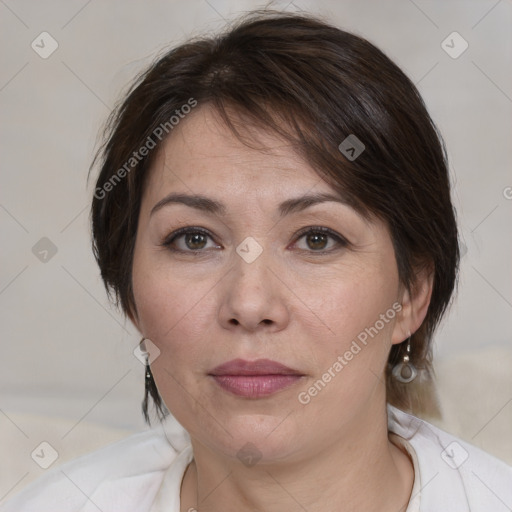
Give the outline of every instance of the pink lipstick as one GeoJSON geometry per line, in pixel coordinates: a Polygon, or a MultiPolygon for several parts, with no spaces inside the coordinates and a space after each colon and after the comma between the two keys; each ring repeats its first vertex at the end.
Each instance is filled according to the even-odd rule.
{"type": "Polygon", "coordinates": [[[246,361],[242,359],[235,359],[218,366],[209,373],[220,387],[229,392],[235,395],[250,398],[257,398],[269,396],[298,382],[304,375],[297,370],[290,368],[275,361],[264,359],[260,359],[253,361],[246,361]]]}

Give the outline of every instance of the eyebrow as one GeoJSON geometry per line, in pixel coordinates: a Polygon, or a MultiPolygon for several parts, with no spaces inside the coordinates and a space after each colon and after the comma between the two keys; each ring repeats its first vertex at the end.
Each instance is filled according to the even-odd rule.
{"type": "MultiPolygon", "coordinates": [[[[150,216],[165,206],[172,204],[183,204],[207,213],[221,216],[225,216],[227,211],[226,206],[220,202],[202,195],[195,194],[171,193],[156,203],[150,212],[150,216]]],[[[316,204],[327,202],[336,202],[344,205],[351,206],[349,202],[346,198],[328,193],[319,193],[315,194],[304,195],[299,197],[288,199],[279,204],[278,210],[281,217],[301,211],[316,204]]]]}

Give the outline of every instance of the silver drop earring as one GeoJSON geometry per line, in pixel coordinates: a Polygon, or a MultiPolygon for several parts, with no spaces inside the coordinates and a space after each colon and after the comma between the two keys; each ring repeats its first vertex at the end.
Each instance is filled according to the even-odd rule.
{"type": "Polygon", "coordinates": [[[410,361],[410,356],[411,348],[410,344],[411,336],[408,337],[406,348],[406,353],[403,358],[402,362],[398,363],[393,367],[392,374],[395,379],[400,382],[404,383],[408,383],[412,381],[416,378],[418,371],[410,361]]]}

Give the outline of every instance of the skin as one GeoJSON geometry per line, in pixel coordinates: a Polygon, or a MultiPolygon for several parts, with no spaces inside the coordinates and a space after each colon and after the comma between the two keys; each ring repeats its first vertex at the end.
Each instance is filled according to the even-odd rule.
{"type": "Polygon", "coordinates": [[[189,115],[174,130],[155,160],[143,193],[133,264],[133,287],[137,311],[129,315],[141,334],[156,345],[161,352],[151,366],[158,389],[169,410],[190,434],[195,458],[186,470],[181,489],[181,511],[276,511],[404,511],[411,493],[414,476],[411,460],[388,438],[384,370],[391,345],[402,342],[420,326],[426,314],[432,290],[431,277],[420,274],[412,297],[400,284],[391,237],[385,224],[377,219],[367,222],[348,206],[337,202],[324,202],[280,218],[277,209],[279,202],[308,193],[336,192],[282,141],[255,127],[251,132],[265,150],[250,148],[240,142],[219,119],[219,115],[206,104],[189,115]],[[267,358],[299,370],[304,376],[297,383],[266,398],[253,399],[235,396],[221,389],[208,373],[217,365],[238,357],[248,360],[267,358]],[[349,347],[358,334],[374,324],[396,302],[403,308],[306,406],[297,397],[319,379],[349,347]],[[183,204],[168,204],[151,214],[152,208],[170,192],[205,195],[226,205],[225,215],[207,213],[183,204]],[[177,229],[187,226],[205,228],[212,236],[176,238],[172,246],[182,252],[174,252],[162,244],[177,229]],[[264,250],[254,261],[248,264],[235,250],[250,235],[264,250]],[[344,246],[331,237],[296,236],[300,229],[310,226],[328,227],[349,242],[344,246]],[[255,446],[261,459],[253,466],[245,466],[236,454],[247,442],[255,446]]]}

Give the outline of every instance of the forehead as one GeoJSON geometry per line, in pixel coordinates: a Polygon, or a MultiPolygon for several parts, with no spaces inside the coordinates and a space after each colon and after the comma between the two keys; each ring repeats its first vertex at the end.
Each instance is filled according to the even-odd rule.
{"type": "MultiPolygon", "coordinates": [[[[149,182],[150,188],[157,189],[163,186],[188,187],[204,190],[219,189],[232,192],[246,190],[262,193],[269,191],[277,192],[292,188],[305,191],[315,186],[315,192],[334,192],[331,186],[323,180],[305,160],[299,156],[290,143],[260,128],[244,126],[236,126],[244,138],[243,143],[224,122],[213,107],[206,105],[198,108],[181,121],[161,147],[150,171],[149,182]]],[[[232,120],[237,123],[237,115],[232,120]]]]}

